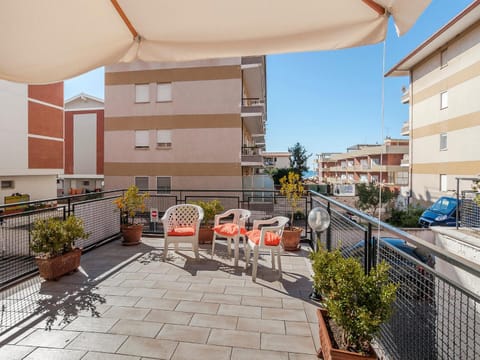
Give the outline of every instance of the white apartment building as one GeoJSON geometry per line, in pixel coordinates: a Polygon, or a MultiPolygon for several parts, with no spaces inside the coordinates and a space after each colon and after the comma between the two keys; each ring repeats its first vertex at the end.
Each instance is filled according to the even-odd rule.
{"type": "MultiPolygon", "coordinates": [[[[387,72],[386,76],[409,76],[410,80],[407,101],[410,107],[408,130],[410,141],[409,155],[411,195],[415,201],[432,202],[444,195],[452,195],[457,186],[455,177],[472,177],[480,175],[480,4],[473,3],[425,41],[387,72]]],[[[470,189],[470,183],[462,181],[460,189],[470,189]]]]}

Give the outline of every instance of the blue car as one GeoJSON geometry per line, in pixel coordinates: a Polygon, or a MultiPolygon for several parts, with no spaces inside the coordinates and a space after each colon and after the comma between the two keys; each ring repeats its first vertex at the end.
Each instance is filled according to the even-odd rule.
{"type": "Polygon", "coordinates": [[[441,197],[430,207],[424,211],[419,219],[418,223],[420,227],[427,228],[431,226],[456,226],[457,221],[456,214],[458,203],[457,198],[447,197],[441,197]]]}

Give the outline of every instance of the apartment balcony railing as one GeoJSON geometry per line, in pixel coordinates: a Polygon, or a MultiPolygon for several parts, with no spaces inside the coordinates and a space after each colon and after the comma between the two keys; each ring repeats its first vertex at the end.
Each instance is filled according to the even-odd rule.
{"type": "Polygon", "coordinates": [[[406,136],[410,135],[409,134],[409,130],[410,130],[409,126],[409,122],[407,119],[407,121],[403,123],[401,130],[401,135],[406,136]]]}
{"type": "MultiPolygon", "coordinates": [[[[317,240],[328,249],[340,248],[345,256],[359,256],[368,272],[378,261],[385,260],[390,264],[390,279],[399,285],[392,318],[384,325],[376,339],[379,352],[389,359],[480,359],[480,297],[445,274],[390,245],[382,240],[382,236],[398,237],[432,255],[455,273],[459,270],[477,278],[480,277],[480,266],[462,258],[334,200],[315,192],[308,192],[300,201],[302,215],[295,221],[295,225],[303,228],[302,238],[315,249],[317,240]],[[324,207],[330,214],[332,225],[322,234],[314,234],[307,225],[306,216],[313,207],[324,207]]],[[[78,241],[76,245],[92,251],[103,242],[120,237],[120,215],[112,201],[124,192],[123,190],[91,194],[27,203],[28,209],[21,212],[0,216],[1,261],[0,266],[0,301],[2,305],[0,321],[0,334],[4,334],[34,315],[37,303],[43,301],[38,282],[32,287],[34,277],[25,282],[26,277],[36,274],[33,255],[29,250],[30,230],[35,219],[49,217],[62,217],[73,214],[83,219],[90,239],[78,241]],[[43,207],[47,203],[55,206],[43,207]]],[[[291,210],[285,198],[277,192],[251,189],[246,191],[208,190],[176,190],[166,194],[160,194],[155,190],[151,190],[146,209],[157,208],[160,216],[172,205],[194,201],[218,199],[225,208],[247,208],[253,213],[246,228],[251,228],[253,220],[278,215],[288,215],[291,210]]],[[[162,236],[163,230],[160,224],[150,222],[149,212],[139,214],[146,233],[162,236]]]]}

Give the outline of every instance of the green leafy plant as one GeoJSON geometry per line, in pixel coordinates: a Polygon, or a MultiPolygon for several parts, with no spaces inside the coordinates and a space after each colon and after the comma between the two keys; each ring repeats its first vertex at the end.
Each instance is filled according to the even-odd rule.
{"type": "Polygon", "coordinates": [[[477,191],[473,200],[479,207],[480,205],[480,180],[476,180],[478,181],[474,181],[472,186],[473,190],[477,191]]]}
{"type": "Polygon", "coordinates": [[[290,222],[290,226],[292,229],[295,215],[296,212],[302,210],[299,206],[299,202],[302,197],[304,193],[304,188],[299,175],[292,171],[290,171],[287,176],[282,177],[280,180],[281,187],[280,192],[282,195],[286,196],[287,201],[291,209],[290,222]]]}
{"type": "Polygon", "coordinates": [[[140,194],[138,186],[132,185],[125,192],[122,197],[118,198],[114,201],[121,213],[122,224],[130,225],[134,225],[137,212],[145,212],[145,199],[149,197],[148,193],[140,194]]]}
{"type": "Polygon", "coordinates": [[[393,225],[397,227],[408,228],[414,228],[419,227],[418,220],[421,215],[425,209],[419,206],[410,206],[405,210],[399,210],[392,208],[390,217],[387,221],[388,223],[393,225]]]}
{"type": "Polygon", "coordinates": [[[30,246],[31,250],[38,254],[39,257],[46,258],[52,258],[63,254],[70,251],[74,248],[74,241],[77,239],[87,239],[89,234],[84,231],[84,227],[83,220],[74,216],[70,216],[65,220],[57,218],[40,219],[35,221],[31,234],[31,242],[30,246]]]}
{"type": "Polygon", "coordinates": [[[194,201],[190,203],[201,207],[202,208],[204,212],[204,216],[202,221],[202,225],[205,226],[209,226],[213,225],[214,221],[215,215],[220,213],[224,211],[224,207],[222,205],[219,200],[215,200],[207,201],[197,200],[199,201],[194,201]]]}
{"type": "Polygon", "coordinates": [[[373,216],[374,216],[378,209],[382,208],[384,204],[387,205],[395,198],[396,194],[386,187],[372,183],[367,184],[363,183],[356,184],[356,191],[358,196],[357,207],[373,216]],[[381,204],[380,201],[380,193],[379,186],[381,186],[381,204]]]}
{"type": "Polygon", "coordinates": [[[362,266],[358,259],[352,258],[344,258],[338,249],[331,252],[321,249],[317,252],[312,254],[314,288],[325,296],[325,306],[328,312],[328,316],[343,330],[343,336],[349,350],[365,354],[370,351],[370,345],[374,335],[378,333],[382,324],[390,318],[392,311],[392,304],[395,299],[398,285],[390,282],[388,277],[389,265],[385,262],[381,262],[366,275],[362,266]]]}

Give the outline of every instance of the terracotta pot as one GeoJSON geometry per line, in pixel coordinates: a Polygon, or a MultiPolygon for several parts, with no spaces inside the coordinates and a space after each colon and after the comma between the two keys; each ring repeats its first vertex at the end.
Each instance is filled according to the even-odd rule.
{"type": "Polygon", "coordinates": [[[209,227],[200,227],[199,232],[199,244],[210,244],[212,243],[213,235],[214,233],[213,228],[209,227]]]}
{"type": "Polygon", "coordinates": [[[123,240],[122,244],[127,246],[140,244],[139,243],[141,242],[141,237],[143,229],[143,225],[142,224],[138,224],[130,225],[122,224],[121,226],[121,230],[123,238],[123,240]]]}
{"type": "Polygon", "coordinates": [[[80,261],[82,250],[78,248],[76,248],[71,251],[62,255],[52,258],[47,259],[41,258],[37,258],[35,259],[38,266],[41,277],[47,280],[56,280],[62,276],[76,270],[80,265],[80,261]]]}
{"type": "Polygon", "coordinates": [[[328,331],[325,318],[327,311],[324,309],[317,309],[317,315],[318,319],[319,331],[320,344],[321,348],[319,351],[318,356],[326,360],[372,360],[377,359],[377,356],[374,354],[366,356],[358,353],[333,348],[331,340],[328,331]]]}
{"type": "Polygon", "coordinates": [[[284,229],[282,237],[282,241],[284,249],[284,250],[289,251],[295,251],[299,250],[299,246],[302,230],[303,229],[295,227],[291,229],[284,229]]]}

